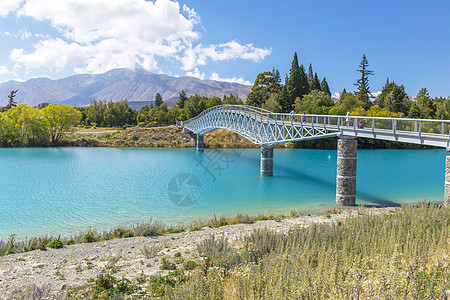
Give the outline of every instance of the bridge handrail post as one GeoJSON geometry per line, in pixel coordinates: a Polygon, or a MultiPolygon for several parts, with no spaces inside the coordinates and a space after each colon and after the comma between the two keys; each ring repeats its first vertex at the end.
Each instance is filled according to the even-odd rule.
{"type": "Polygon", "coordinates": [[[375,119],[372,119],[372,134],[374,134],[375,124],[375,119]]]}
{"type": "Polygon", "coordinates": [[[340,117],[337,117],[337,129],[340,130],[340,117]]]}
{"type": "Polygon", "coordinates": [[[442,132],[441,130],[443,136],[444,134],[444,122],[442,122],[442,132]]]}
{"type": "Polygon", "coordinates": [[[419,138],[421,138],[422,126],[422,121],[419,121],[419,138]]]}
{"type": "Polygon", "coordinates": [[[418,132],[417,131],[417,121],[414,121],[414,133],[418,132]]]}

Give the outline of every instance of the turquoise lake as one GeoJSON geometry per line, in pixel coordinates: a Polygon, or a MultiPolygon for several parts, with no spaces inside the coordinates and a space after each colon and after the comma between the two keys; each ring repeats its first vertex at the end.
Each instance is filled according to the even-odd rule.
{"type": "MultiPolygon", "coordinates": [[[[193,149],[73,148],[24,148],[18,149],[0,149],[1,170],[0,175],[0,239],[7,239],[10,234],[15,233],[19,239],[34,235],[56,235],[69,236],[92,227],[98,230],[109,229],[119,224],[129,225],[152,219],[171,225],[187,225],[195,219],[217,216],[233,216],[237,214],[288,213],[292,210],[307,212],[324,211],[335,204],[336,150],[274,149],[274,177],[260,177],[260,150],[206,149],[202,154],[193,149]]],[[[422,200],[443,201],[446,150],[358,150],[357,181],[357,203],[384,205],[394,205],[406,202],[417,202],[422,200]]]]}

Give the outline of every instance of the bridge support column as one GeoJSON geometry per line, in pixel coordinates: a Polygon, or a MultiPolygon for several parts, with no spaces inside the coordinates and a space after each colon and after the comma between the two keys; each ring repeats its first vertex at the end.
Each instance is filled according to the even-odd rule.
{"type": "Polygon", "coordinates": [[[204,138],[203,134],[197,134],[197,151],[203,151],[204,149],[204,138]]]}
{"type": "MultiPolygon", "coordinates": [[[[444,206],[449,207],[450,207],[450,155],[449,155],[447,156],[446,157],[445,178],[445,182],[444,199],[444,206]]],[[[448,148],[447,147],[447,151],[450,152],[450,149],[448,148]]]]}
{"type": "Polygon", "coordinates": [[[337,167],[336,190],[336,204],[340,205],[351,206],[355,205],[356,189],[356,176],[357,154],[357,140],[350,137],[342,137],[338,139],[337,154],[337,167]]]}
{"type": "Polygon", "coordinates": [[[262,145],[261,148],[261,176],[273,176],[273,145],[262,145]]]}

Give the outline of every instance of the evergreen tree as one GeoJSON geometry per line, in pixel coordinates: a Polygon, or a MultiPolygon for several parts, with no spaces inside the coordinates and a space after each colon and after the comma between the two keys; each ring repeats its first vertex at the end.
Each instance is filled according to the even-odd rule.
{"type": "Polygon", "coordinates": [[[272,72],[274,79],[273,79],[275,83],[277,83],[281,84],[281,78],[279,70],[274,67],[273,66],[272,72]]]}
{"type": "Polygon", "coordinates": [[[184,104],[187,99],[188,99],[185,92],[184,91],[183,89],[180,93],[179,91],[179,102],[178,100],[177,104],[180,109],[184,108],[184,104]]]}
{"type": "Polygon", "coordinates": [[[315,73],[310,88],[311,91],[316,90],[321,90],[320,81],[319,81],[317,73],[315,73]]]}
{"type": "Polygon", "coordinates": [[[403,85],[398,85],[393,82],[389,82],[389,78],[387,78],[385,85],[382,90],[381,93],[377,98],[374,103],[381,107],[393,112],[406,114],[408,111],[408,103],[407,105],[408,98],[403,85]]]}
{"type": "Polygon", "coordinates": [[[155,97],[154,106],[157,107],[163,104],[163,100],[161,95],[158,93],[156,93],[155,97]]]}
{"type": "Polygon", "coordinates": [[[422,88],[419,92],[416,97],[416,101],[418,105],[420,108],[422,114],[422,118],[426,118],[431,119],[435,117],[436,111],[436,105],[433,100],[429,94],[428,90],[426,88],[422,88]]]}
{"type": "Polygon", "coordinates": [[[8,103],[6,107],[4,108],[7,110],[11,109],[12,108],[17,106],[17,102],[15,101],[14,100],[15,97],[17,92],[19,91],[17,90],[12,90],[8,96],[8,103]]]}
{"type": "Polygon", "coordinates": [[[293,60],[291,66],[288,79],[285,85],[288,97],[286,103],[282,106],[284,111],[287,108],[293,109],[294,102],[297,97],[301,98],[302,82],[299,65],[298,62],[297,53],[295,52],[293,60]]]}
{"type": "Polygon", "coordinates": [[[321,83],[321,90],[327,94],[331,96],[331,92],[328,84],[325,77],[324,77],[321,83]]]}
{"type": "Polygon", "coordinates": [[[340,95],[339,100],[340,101],[344,98],[347,93],[346,89],[344,88],[340,95]]]}
{"type": "MultiPolygon", "coordinates": [[[[313,68],[312,70],[312,66],[310,63],[308,73],[308,82],[310,86],[312,86],[314,77],[313,68]]],[[[311,90],[313,90],[312,87],[311,90]]]]}
{"type": "Polygon", "coordinates": [[[303,65],[300,65],[299,69],[300,77],[300,83],[301,81],[300,88],[300,94],[299,96],[301,99],[304,95],[309,94],[310,90],[310,86],[308,80],[308,78],[303,65]]]}
{"type": "Polygon", "coordinates": [[[364,53],[363,57],[361,62],[359,66],[361,68],[357,70],[357,71],[361,73],[361,78],[356,81],[358,82],[353,85],[357,86],[357,90],[355,93],[359,100],[364,102],[365,103],[366,103],[364,108],[367,109],[371,106],[370,97],[372,96],[370,91],[369,84],[368,76],[372,75],[375,73],[371,70],[367,69],[368,65],[368,61],[364,53]]]}
{"type": "Polygon", "coordinates": [[[282,88],[279,97],[279,101],[281,108],[281,112],[283,112],[287,113],[291,111],[293,107],[293,106],[290,102],[289,94],[287,90],[287,84],[288,78],[286,75],[285,84],[282,88]]]}

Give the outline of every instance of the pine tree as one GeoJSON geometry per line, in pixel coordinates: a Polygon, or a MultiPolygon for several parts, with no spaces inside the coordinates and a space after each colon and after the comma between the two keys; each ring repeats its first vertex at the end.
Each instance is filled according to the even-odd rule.
{"type": "MultiPolygon", "coordinates": [[[[308,82],[310,86],[312,86],[314,77],[313,68],[312,70],[312,66],[310,63],[308,73],[308,82]]],[[[311,89],[312,91],[312,88],[311,89]]]]}
{"type": "Polygon", "coordinates": [[[317,73],[315,73],[310,88],[311,91],[316,90],[321,90],[320,81],[319,81],[317,73]]]}
{"type": "Polygon", "coordinates": [[[302,85],[299,65],[298,62],[297,53],[295,52],[293,61],[292,62],[290,71],[288,79],[286,83],[286,88],[288,96],[288,100],[284,107],[282,108],[288,107],[292,108],[294,104],[295,99],[301,95],[301,87],[302,85]]]}
{"type": "Polygon", "coordinates": [[[300,65],[299,69],[300,77],[300,83],[301,81],[300,90],[300,94],[299,98],[302,98],[304,95],[309,94],[310,90],[310,86],[308,80],[308,78],[303,65],[300,65]]]}
{"type": "Polygon", "coordinates": [[[155,98],[154,104],[156,108],[157,107],[163,104],[163,101],[162,96],[158,93],[156,93],[155,98]]]}
{"type": "Polygon", "coordinates": [[[354,84],[358,88],[355,94],[358,98],[360,100],[367,104],[366,105],[365,109],[367,109],[371,106],[370,97],[372,96],[370,91],[369,84],[368,76],[372,75],[375,73],[371,70],[367,69],[368,65],[368,61],[365,55],[363,53],[363,57],[361,62],[359,66],[361,68],[357,70],[357,71],[361,73],[361,78],[356,81],[358,82],[354,84]]]}
{"type": "Polygon", "coordinates": [[[14,101],[14,99],[18,90],[12,90],[8,96],[8,103],[6,107],[4,108],[7,110],[11,109],[12,108],[17,106],[17,102],[14,101]]]}
{"type": "Polygon", "coordinates": [[[180,109],[183,109],[184,108],[184,104],[187,99],[188,99],[185,92],[184,91],[183,89],[180,93],[179,91],[179,102],[178,100],[177,104],[180,109]]]}
{"type": "Polygon", "coordinates": [[[328,84],[325,77],[324,77],[321,83],[321,90],[327,94],[331,96],[331,92],[328,84]]]}
{"type": "Polygon", "coordinates": [[[340,101],[346,96],[344,95],[348,93],[347,92],[345,88],[344,88],[340,95],[339,100],[340,101]]]}

